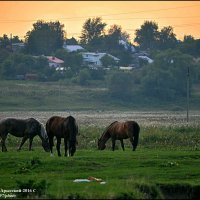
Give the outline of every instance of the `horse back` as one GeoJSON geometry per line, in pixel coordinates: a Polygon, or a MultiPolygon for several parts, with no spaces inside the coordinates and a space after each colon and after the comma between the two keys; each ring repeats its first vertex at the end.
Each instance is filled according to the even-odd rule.
{"type": "Polygon", "coordinates": [[[126,125],[129,133],[132,137],[135,136],[137,137],[140,131],[140,127],[138,123],[134,121],[127,121],[123,123],[125,123],[125,127],[126,125]]]}
{"type": "Polygon", "coordinates": [[[25,119],[7,118],[0,121],[0,134],[7,134],[9,133],[17,137],[22,137],[26,134],[28,134],[34,136],[35,133],[39,131],[39,122],[33,118],[25,119]]]}
{"type": "Polygon", "coordinates": [[[61,117],[57,116],[52,116],[54,117],[49,118],[46,124],[46,129],[48,136],[58,136],[63,138],[64,137],[63,128],[63,124],[66,118],[61,117]]]}
{"type": "Polygon", "coordinates": [[[140,128],[138,124],[136,123],[138,122],[132,121],[127,121],[125,122],[114,122],[110,128],[109,132],[110,132],[111,137],[115,137],[117,139],[125,139],[130,138],[134,136],[139,134],[140,128]]]}

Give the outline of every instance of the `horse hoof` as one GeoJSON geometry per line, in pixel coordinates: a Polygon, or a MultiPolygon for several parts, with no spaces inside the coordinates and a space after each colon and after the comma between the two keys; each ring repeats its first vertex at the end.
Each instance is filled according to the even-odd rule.
{"type": "Polygon", "coordinates": [[[50,156],[51,157],[53,157],[55,155],[51,153],[50,156]]]}

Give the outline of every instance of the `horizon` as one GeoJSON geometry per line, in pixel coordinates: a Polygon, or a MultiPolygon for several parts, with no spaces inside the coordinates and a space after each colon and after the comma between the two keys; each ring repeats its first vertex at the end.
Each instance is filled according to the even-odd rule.
{"type": "Polygon", "coordinates": [[[97,1],[68,1],[70,2],[62,1],[32,1],[28,2],[20,1],[2,1],[0,4],[0,38],[3,34],[16,36],[23,40],[27,32],[32,30],[33,24],[40,20],[44,20],[45,22],[58,21],[62,24],[64,24],[64,30],[66,33],[66,38],[70,38],[73,37],[78,40],[81,34],[82,27],[84,23],[88,18],[101,17],[103,22],[107,24],[105,31],[109,29],[111,25],[116,24],[122,26],[122,31],[126,31],[130,36],[130,40],[132,44],[135,37],[135,30],[140,28],[144,21],[153,21],[158,24],[159,30],[167,26],[172,26],[178,40],[183,40],[185,35],[191,35],[196,39],[200,39],[200,25],[199,21],[200,15],[200,2],[194,1],[174,1],[173,2],[162,1],[105,1],[101,2],[97,1]]]}

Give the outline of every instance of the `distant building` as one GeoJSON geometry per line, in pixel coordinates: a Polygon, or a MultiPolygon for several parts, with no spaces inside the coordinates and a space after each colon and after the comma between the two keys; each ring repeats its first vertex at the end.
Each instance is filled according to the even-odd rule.
{"type": "Polygon", "coordinates": [[[18,42],[20,43],[12,43],[12,49],[14,52],[19,51],[25,48],[25,44],[22,42],[18,42]]]}
{"type": "Polygon", "coordinates": [[[152,59],[147,56],[138,56],[138,58],[146,61],[150,64],[154,62],[152,59]]]}
{"type": "Polygon", "coordinates": [[[44,56],[48,59],[49,67],[54,68],[57,70],[62,69],[62,65],[64,62],[64,61],[54,56],[44,56]]]}
{"type": "Polygon", "coordinates": [[[79,45],[68,45],[64,44],[63,47],[63,48],[69,52],[75,52],[80,51],[84,51],[85,49],[79,45]]]}
{"type": "Polygon", "coordinates": [[[132,67],[128,66],[128,67],[121,66],[120,65],[119,70],[128,71],[130,71],[134,69],[134,67],[132,67]]]}
{"type": "Polygon", "coordinates": [[[96,66],[97,67],[101,67],[102,65],[101,58],[105,56],[105,55],[110,56],[117,64],[120,60],[120,59],[116,57],[111,55],[112,54],[102,53],[87,52],[83,52],[82,54],[83,58],[83,62],[88,65],[90,65],[94,67],[96,66]]]}
{"type": "Polygon", "coordinates": [[[124,46],[125,50],[128,50],[126,51],[130,50],[132,52],[130,53],[135,53],[136,51],[135,47],[131,44],[126,41],[125,41],[121,39],[120,41],[119,39],[119,44],[123,46],[124,46]]]}

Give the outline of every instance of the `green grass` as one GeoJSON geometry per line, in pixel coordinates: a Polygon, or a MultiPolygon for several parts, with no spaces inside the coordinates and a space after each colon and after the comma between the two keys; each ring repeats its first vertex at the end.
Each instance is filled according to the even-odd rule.
{"type": "MultiPolygon", "coordinates": [[[[160,198],[163,196],[159,186],[166,188],[170,186],[182,186],[195,187],[199,186],[200,180],[200,172],[199,168],[200,160],[200,152],[187,150],[152,150],[141,148],[134,152],[127,148],[125,151],[117,150],[113,152],[109,150],[99,151],[94,149],[90,150],[82,150],[78,149],[74,157],[52,157],[47,153],[43,152],[39,147],[31,152],[25,151],[17,152],[13,149],[6,153],[0,153],[1,166],[0,171],[1,177],[0,188],[5,189],[18,189],[17,181],[24,183],[33,180],[38,183],[45,179],[45,189],[43,197],[50,198],[69,198],[70,195],[85,198],[116,198],[125,195],[129,195],[136,198],[143,198],[147,195],[154,199],[151,193],[147,194],[141,191],[141,188],[146,186],[149,190],[156,189],[155,197],[160,198]],[[87,178],[90,176],[101,178],[107,183],[102,185],[97,182],[85,183],[74,183],[73,179],[87,178]]],[[[192,194],[187,194],[187,191],[182,191],[186,197],[192,194]]],[[[34,188],[26,188],[29,189],[36,189],[34,188]]]]}
{"type": "MultiPolygon", "coordinates": [[[[186,98],[180,98],[175,101],[171,102],[166,102],[157,100],[154,98],[147,98],[144,96],[138,95],[136,91],[138,86],[136,85],[133,89],[134,91],[133,98],[129,99],[125,102],[124,102],[123,98],[112,98],[109,93],[108,88],[101,85],[98,88],[96,85],[92,86],[83,86],[73,85],[68,83],[62,82],[46,82],[26,81],[8,80],[10,81],[0,80],[0,111],[12,111],[35,110],[39,111],[52,110],[108,110],[127,110],[125,111],[134,110],[174,110],[172,111],[186,110],[186,98]]],[[[200,106],[198,99],[199,99],[199,93],[195,91],[190,100],[190,109],[198,109],[200,106]]]]}
{"type": "Polygon", "coordinates": [[[62,157],[58,157],[55,146],[54,147],[54,157],[50,157],[49,153],[45,153],[41,146],[41,142],[38,137],[35,138],[33,144],[34,151],[29,152],[27,142],[19,153],[16,150],[21,140],[9,135],[7,142],[8,152],[0,152],[0,188],[4,190],[13,189],[36,189],[36,193],[14,193],[20,198],[40,198],[89,199],[143,199],[180,198],[185,199],[190,198],[197,198],[200,185],[200,172],[199,168],[200,162],[200,138],[199,134],[200,126],[162,127],[147,126],[141,128],[140,138],[138,147],[136,151],[132,152],[129,140],[125,140],[125,151],[123,152],[118,141],[115,152],[111,152],[111,143],[108,141],[106,150],[102,151],[97,151],[97,139],[103,131],[103,127],[93,127],[81,126],[78,138],[79,143],[74,157],[63,157],[64,152],[63,141],[61,147],[62,157]],[[102,185],[97,182],[83,183],[74,183],[73,180],[78,179],[86,179],[90,176],[100,178],[107,183],[102,185]]]}

